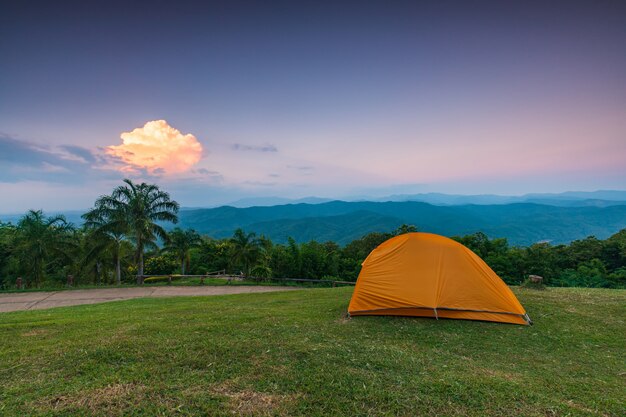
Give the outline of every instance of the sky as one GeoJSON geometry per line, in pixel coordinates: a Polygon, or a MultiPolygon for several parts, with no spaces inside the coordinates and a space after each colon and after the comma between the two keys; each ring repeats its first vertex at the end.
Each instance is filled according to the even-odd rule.
{"type": "Polygon", "coordinates": [[[30,209],[65,210],[89,208],[98,196],[108,193],[125,178],[158,184],[185,207],[215,206],[242,198],[275,196],[291,198],[310,196],[337,198],[430,192],[509,195],[573,190],[626,189],[626,2],[617,1],[409,1],[318,1],[122,2],[0,1],[0,213],[14,213],[30,209]]]}

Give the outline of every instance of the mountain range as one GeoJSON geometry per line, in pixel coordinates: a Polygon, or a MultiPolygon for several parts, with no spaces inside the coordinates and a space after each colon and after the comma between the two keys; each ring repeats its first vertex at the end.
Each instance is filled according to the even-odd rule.
{"type": "Polygon", "coordinates": [[[469,234],[481,231],[491,237],[506,237],[512,245],[528,245],[541,241],[548,241],[555,244],[564,243],[594,235],[599,238],[605,238],[626,227],[626,204],[603,207],[590,206],[568,207],[529,203],[518,203],[494,205],[470,205],[438,206],[426,203],[409,201],[397,202],[356,202],[333,201],[319,204],[292,204],[263,207],[238,208],[229,206],[207,209],[182,210],[179,215],[181,227],[194,229],[201,233],[218,238],[230,237],[236,228],[270,237],[275,242],[284,243],[291,237],[300,242],[311,240],[324,241],[331,240],[341,244],[346,244],[370,232],[389,232],[404,224],[414,224],[420,231],[437,233],[448,236],[469,234]]]}
{"type": "MultiPolygon", "coordinates": [[[[463,195],[436,193],[406,194],[397,194],[380,197],[366,196],[355,196],[338,199],[342,201],[370,201],[379,202],[392,201],[396,202],[409,201],[423,202],[435,205],[461,205],[468,204],[489,205],[496,204],[529,203],[543,204],[559,206],[590,206],[603,207],[614,205],[626,204],[626,191],[616,190],[599,190],[589,192],[573,191],[558,193],[535,193],[518,196],[508,196],[491,194],[469,195],[463,195]]],[[[226,205],[241,208],[257,206],[267,206],[304,203],[311,204],[318,204],[338,200],[311,196],[297,199],[292,199],[281,197],[255,197],[240,199],[226,205]]]]}
{"type": "MultiPolygon", "coordinates": [[[[389,232],[404,224],[414,225],[421,231],[437,233],[448,236],[469,234],[481,231],[493,238],[504,237],[513,245],[529,245],[544,240],[555,244],[566,243],[592,235],[605,238],[626,227],[626,191],[597,191],[593,192],[569,192],[557,194],[529,194],[522,196],[476,195],[470,196],[433,193],[408,195],[395,195],[363,201],[337,201],[316,197],[293,200],[275,197],[241,199],[232,205],[209,208],[181,208],[178,227],[192,228],[201,233],[216,238],[230,237],[237,228],[269,237],[275,242],[284,243],[291,237],[300,242],[312,240],[323,241],[331,240],[343,245],[370,232],[389,232]]],[[[71,223],[80,225],[82,210],[62,212],[71,223]]],[[[18,222],[21,215],[0,215],[0,221],[18,222]]]]}

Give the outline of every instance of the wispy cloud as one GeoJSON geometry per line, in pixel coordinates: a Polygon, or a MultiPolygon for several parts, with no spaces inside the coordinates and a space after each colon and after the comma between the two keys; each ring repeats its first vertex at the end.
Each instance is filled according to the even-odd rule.
{"type": "Polygon", "coordinates": [[[307,172],[313,171],[315,169],[313,166],[303,165],[288,165],[287,168],[293,169],[298,171],[307,172]]]}
{"type": "Polygon", "coordinates": [[[230,147],[234,150],[239,151],[244,151],[265,152],[278,152],[277,147],[271,144],[262,145],[258,146],[235,143],[230,147]]]}
{"type": "Polygon", "coordinates": [[[275,182],[269,182],[257,181],[249,180],[251,181],[245,181],[241,184],[255,186],[269,187],[277,185],[277,183],[275,182]]]}
{"type": "Polygon", "coordinates": [[[0,161],[7,162],[13,164],[27,164],[35,166],[39,166],[44,162],[50,163],[59,159],[59,157],[43,147],[30,142],[24,141],[2,134],[0,137],[0,161]]]}
{"type": "Polygon", "coordinates": [[[315,167],[308,165],[287,165],[287,168],[292,170],[296,172],[297,175],[304,176],[310,176],[314,175],[315,167]]]}
{"type": "Polygon", "coordinates": [[[112,171],[106,172],[106,158],[88,149],[73,145],[63,145],[51,147],[5,135],[0,133],[0,161],[2,165],[0,172],[0,181],[7,182],[34,181],[61,182],[78,183],[92,176],[93,168],[103,168],[97,175],[103,178],[109,178],[112,171]]]}
{"type": "Polygon", "coordinates": [[[101,157],[97,155],[91,150],[80,146],[72,145],[62,145],[58,147],[62,151],[66,152],[70,159],[76,158],[78,160],[85,163],[94,164],[103,162],[101,157]]]}
{"type": "Polygon", "coordinates": [[[195,179],[198,180],[207,180],[210,182],[216,182],[218,183],[223,181],[223,176],[220,172],[207,169],[208,168],[199,168],[189,171],[196,176],[195,179]]]}

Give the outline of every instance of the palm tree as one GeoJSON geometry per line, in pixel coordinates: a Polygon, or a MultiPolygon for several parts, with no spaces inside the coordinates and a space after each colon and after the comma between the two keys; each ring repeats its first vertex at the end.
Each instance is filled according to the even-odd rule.
{"type": "Polygon", "coordinates": [[[240,228],[235,231],[233,236],[230,240],[232,250],[231,255],[231,259],[234,264],[243,266],[245,275],[249,275],[250,271],[250,266],[255,263],[259,256],[261,247],[259,239],[257,239],[255,233],[249,233],[247,234],[240,228]]]}
{"type": "Polygon", "coordinates": [[[202,240],[199,234],[194,230],[183,230],[177,227],[169,233],[169,240],[166,244],[164,250],[175,254],[181,263],[181,271],[182,275],[185,275],[185,267],[189,262],[189,253],[192,248],[199,247],[202,240]]]}
{"type": "Polygon", "coordinates": [[[85,258],[85,262],[89,263],[98,258],[104,253],[111,251],[115,265],[116,281],[117,285],[121,285],[121,251],[125,234],[128,230],[128,226],[120,212],[110,210],[103,202],[101,198],[96,201],[96,206],[81,217],[85,220],[85,227],[89,229],[90,233],[86,238],[90,240],[85,258]]]}
{"type": "Polygon", "coordinates": [[[15,237],[15,253],[20,254],[20,266],[37,286],[44,280],[46,270],[50,262],[62,262],[71,259],[71,250],[76,246],[72,236],[73,226],[67,222],[63,216],[46,217],[41,210],[36,211],[31,210],[18,221],[15,237]]]}
{"type": "Polygon", "coordinates": [[[93,276],[93,283],[101,284],[102,277],[105,273],[107,260],[112,256],[108,247],[108,237],[104,235],[99,234],[96,230],[85,228],[81,232],[80,246],[81,244],[80,253],[83,255],[79,265],[80,275],[93,276]]]}
{"type": "Polygon", "coordinates": [[[108,224],[107,230],[120,232],[127,236],[134,244],[137,263],[137,284],[143,283],[144,265],[144,252],[146,248],[155,248],[157,239],[167,242],[168,238],[167,232],[156,222],[168,222],[177,223],[178,217],[179,204],[175,201],[171,200],[169,194],[159,189],[157,185],[144,183],[136,184],[129,179],[124,179],[125,184],[116,188],[110,196],[102,196],[96,202],[95,209],[100,211],[99,216],[108,224]]]}
{"type": "Polygon", "coordinates": [[[254,277],[263,278],[271,278],[273,273],[271,267],[270,267],[272,259],[273,248],[273,244],[271,240],[262,234],[258,240],[259,252],[256,261],[256,265],[252,268],[250,272],[254,277]]]}

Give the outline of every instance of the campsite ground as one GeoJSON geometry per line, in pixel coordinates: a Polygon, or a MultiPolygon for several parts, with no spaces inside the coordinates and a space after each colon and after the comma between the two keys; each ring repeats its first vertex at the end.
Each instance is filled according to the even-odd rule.
{"type": "Polygon", "coordinates": [[[246,415],[539,415],[619,415],[626,409],[624,347],[626,290],[551,288],[545,291],[514,289],[536,324],[530,327],[479,322],[388,317],[344,318],[352,288],[331,288],[271,293],[181,298],[139,299],[94,305],[0,314],[0,415],[246,415]]]}
{"type": "Polygon", "coordinates": [[[297,290],[295,286],[245,285],[236,285],[170,286],[164,285],[155,286],[139,286],[124,288],[117,287],[111,288],[103,288],[81,289],[58,291],[33,291],[0,293],[0,313],[13,311],[47,309],[48,308],[107,302],[146,297],[204,296],[210,296],[230,294],[268,292],[291,290],[297,290]]]}

